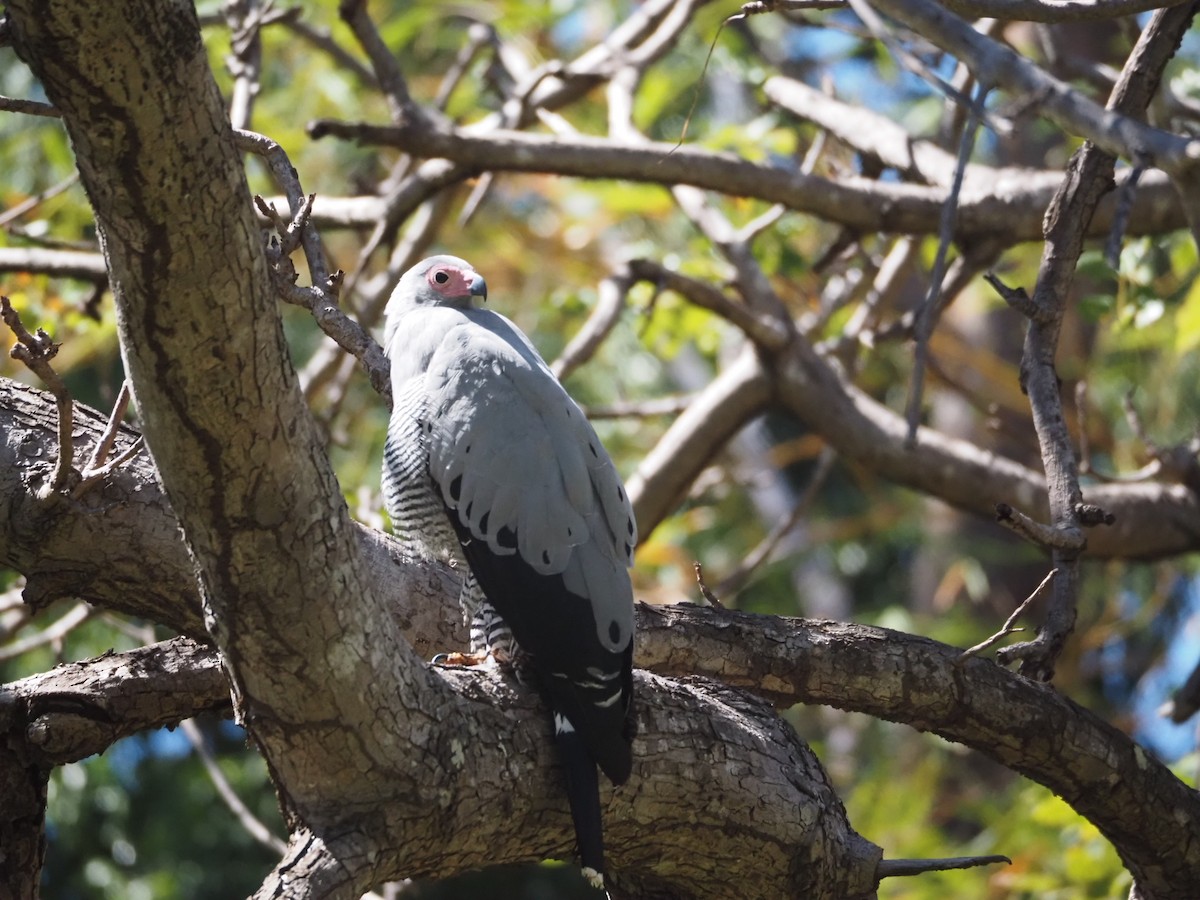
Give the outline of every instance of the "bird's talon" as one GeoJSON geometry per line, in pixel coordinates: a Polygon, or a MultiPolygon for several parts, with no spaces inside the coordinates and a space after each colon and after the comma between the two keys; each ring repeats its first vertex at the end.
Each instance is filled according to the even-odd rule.
{"type": "Polygon", "coordinates": [[[446,666],[461,667],[489,666],[491,658],[490,654],[474,652],[470,653],[455,652],[439,653],[431,660],[432,664],[446,666]]]}

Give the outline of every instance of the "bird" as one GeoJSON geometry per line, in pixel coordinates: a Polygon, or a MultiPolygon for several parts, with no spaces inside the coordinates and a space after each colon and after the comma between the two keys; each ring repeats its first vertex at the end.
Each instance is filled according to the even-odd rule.
{"type": "Polygon", "coordinates": [[[528,660],[552,716],[556,745],[563,765],[582,872],[593,887],[603,890],[605,867],[597,765],[614,785],[626,783],[632,771],[635,728],[632,667],[634,616],[630,573],[638,534],[633,509],[614,464],[579,406],[560,384],[528,338],[505,316],[477,305],[487,299],[487,283],[466,260],[440,254],[417,263],[400,278],[385,308],[385,350],[390,362],[393,403],[384,450],[381,488],[394,533],[416,554],[447,558],[465,573],[458,600],[470,630],[471,654],[465,658],[511,665],[517,658],[528,660]]]}

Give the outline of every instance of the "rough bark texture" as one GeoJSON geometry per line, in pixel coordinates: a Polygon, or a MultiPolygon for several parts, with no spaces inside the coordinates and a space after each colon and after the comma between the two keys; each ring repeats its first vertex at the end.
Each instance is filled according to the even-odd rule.
{"type": "MultiPolygon", "coordinates": [[[[391,613],[393,589],[365,559],[364,545],[378,545],[351,522],[291,368],[244,177],[189,3],[133,3],[119,16],[93,16],[83,3],[11,4],[14,43],[62,112],[96,216],[116,300],[123,356],[143,420],[151,457],[196,569],[205,619],[231,680],[236,711],[267,759],[291,825],[311,832],[332,861],[320,864],[321,879],[283,893],[348,896],[387,879],[440,875],[482,863],[534,859],[568,850],[570,826],[546,734],[546,717],[525,690],[515,694],[497,679],[443,674],[422,664],[391,613]],[[94,53],[94,47],[121,47],[122,53],[94,53]]],[[[605,799],[614,882],[677,895],[744,896],[751,864],[757,895],[859,896],[873,892],[878,851],[854,833],[813,757],[773,713],[727,688],[642,681],[642,746],[631,788],[605,799]],[[693,827],[727,836],[701,856],[686,835],[693,827]],[[718,735],[730,742],[727,759],[713,758],[718,735]],[[645,819],[662,833],[646,851],[645,819]],[[696,809],[698,782],[713,791],[696,809]]]]}
{"type": "MultiPolygon", "coordinates": [[[[642,607],[638,611],[637,665],[663,675],[704,676],[751,692],[782,708],[801,702],[826,704],[904,723],[965,744],[1051,788],[1096,824],[1113,842],[1149,897],[1189,897],[1200,876],[1200,798],[1125,735],[1052,689],[978,658],[957,667],[957,650],[927,639],[864,626],[774,618],[688,607],[642,607]]],[[[714,748],[728,743],[736,755],[757,742],[765,755],[745,761],[763,773],[784,753],[808,767],[808,753],[790,737],[784,739],[768,711],[704,681],[688,680],[683,687],[647,677],[639,682],[640,694],[656,698],[647,704],[637,754],[651,757],[635,786],[606,798],[614,860],[638,888],[663,890],[661,866],[696,864],[690,829],[731,828],[730,812],[753,802],[722,781],[729,761],[713,757],[714,748]],[[664,837],[678,833],[681,864],[664,837]],[[661,860],[657,869],[639,864],[648,855],[661,860]],[[693,807],[714,817],[690,819],[693,807]]],[[[480,758],[473,785],[450,782],[465,795],[464,818],[439,826],[444,845],[418,855],[427,874],[443,874],[493,858],[524,858],[532,834],[539,852],[560,852],[569,847],[570,828],[543,732],[547,726],[534,698],[501,680],[477,674],[450,674],[456,690],[484,704],[462,721],[466,736],[496,729],[513,755],[528,754],[526,770],[480,758]],[[482,796],[499,805],[508,831],[480,813],[482,796]],[[537,796],[515,802],[508,779],[516,777],[537,796]],[[526,801],[531,804],[520,821],[523,831],[511,824],[526,801]]],[[[409,640],[440,649],[465,643],[453,602],[457,590],[451,575],[438,567],[399,562],[378,550],[399,589],[392,612],[409,640]]],[[[149,515],[124,516],[130,497],[169,517],[153,476],[140,483],[131,469],[128,483],[108,486],[110,501],[89,539],[98,559],[132,542],[154,558],[169,558],[179,543],[176,528],[149,515]]],[[[23,545],[17,538],[11,530],[0,535],[3,565],[53,567],[56,552],[77,553],[69,544],[23,545]]],[[[52,448],[55,436],[50,396],[7,383],[10,392],[43,409],[39,427],[20,436],[20,443],[52,448]]],[[[145,583],[96,584],[88,599],[110,609],[154,587],[163,570],[144,567],[145,583]]],[[[217,703],[224,689],[213,688],[201,653],[194,704],[217,703]]],[[[190,572],[176,569],[179,583],[159,582],[156,589],[185,609],[190,572]]],[[[432,744],[438,759],[459,759],[466,750],[453,741],[432,744]]],[[[817,779],[812,809],[838,810],[817,779]]],[[[82,436],[97,428],[98,415],[78,415],[82,436]]],[[[812,837],[815,847],[838,831],[827,822],[812,837]]],[[[95,662],[119,673],[131,669],[115,659],[95,662]]],[[[28,679],[21,690],[59,681],[28,679]]],[[[847,831],[840,838],[852,845],[859,839],[847,831]]],[[[378,546],[386,548],[390,539],[378,534],[378,546]]],[[[5,494],[0,506],[19,500],[5,494]]],[[[712,883],[701,895],[715,896],[712,883]]]]}
{"type": "MultiPolygon", "coordinates": [[[[82,0],[48,4],[10,3],[10,38],[63,115],[96,216],[117,308],[123,354],[145,426],[149,451],[77,499],[42,490],[54,449],[52,409],[37,393],[1,382],[0,561],[28,575],[31,603],[74,595],[212,639],[219,655],[185,639],[132,655],[93,660],[10,686],[0,697],[0,786],[4,787],[3,852],[21,867],[3,887],[25,897],[36,891],[48,766],[101,746],[128,731],[224,704],[217,659],[232,685],[234,708],[266,757],[294,833],[289,855],[263,885],[260,896],[352,896],[387,879],[445,875],[468,867],[569,853],[571,829],[543,709],[530,690],[486,672],[443,672],[421,662],[429,649],[461,642],[448,613],[452,579],[441,569],[401,562],[386,538],[352,523],[292,372],[243,171],[189,3],[141,0],[103,17],[82,0]]],[[[879,850],[854,833],[814,756],[770,708],[738,686],[778,703],[809,699],[901,721],[962,741],[1059,791],[1113,840],[1147,898],[1189,897],[1200,880],[1200,801],[1124,735],[1053,692],[979,659],[957,668],[950,648],[891,632],[704,612],[642,609],[639,661],[677,679],[641,673],[636,771],[628,787],[603,794],[615,888],[645,897],[862,897],[874,893],[879,850]]],[[[797,341],[742,360],[710,398],[720,428],[681,415],[674,447],[704,449],[647,469],[638,492],[666,510],[701,459],[767,402],[778,402],[805,420],[841,452],[889,477],[970,509],[1002,498],[1030,508],[1045,500],[1045,480],[1023,467],[923,429],[908,448],[902,419],[851,387],[805,343],[797,341]]],[[[729,157],[640,145],[610,157],[626,167],[585,173],[658,180],[673,166],[696,183],[766,197],[876,228],[880,191],[896,201],[884,224],[920,229],[941,206],[942,191],[853,180],[836,193],[824,181],[788,174],[782,195],[777,173],[729,157]]],[[[1097,541],[1094,550],[1128,556],[1164,554],[1197,547],[1200,509],[1183,486],[1102,487],[1087,498],[1118,513],[1125,531],[1097,541]]],[[[551,155],[581,171],[604,145],[508,135],[491,143],[413,123],[402,136],[474,167],[512,166],[542,171],[551,155]]],[[[77,440],[90,445],[102,420],[80,409],[77,440]]],[[[739,281],[743,294],[771,288],[739,281]]]]}
{"type": "Polygon", "coordinates": [[[658,672],[702,672],[751,690],[784,707],[800,702],[825,704],[903,723],[966,745],[1050,788],[1101,829],[1116,847],[1146,896],[1186,898],[1200,880],[1200,797],[1123,733],[1045,684],[1015,674],[985,659],[973,658],[958,664],[960,651],[937,642],[872,627],[842,623],[791,620],[678,606],[645,610],[638,623],[641,640],[639,663],[658,672]]]}

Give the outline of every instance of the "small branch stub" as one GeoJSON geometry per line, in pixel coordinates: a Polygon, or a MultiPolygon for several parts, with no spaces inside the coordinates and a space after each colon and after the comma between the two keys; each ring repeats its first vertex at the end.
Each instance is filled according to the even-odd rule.
{"type": "Polygon", "coordinates": [[[1006,503],[997,503],[995,507],[996,521],[1032,543],[1046,549],[1077,553],[1083,550],[1087,542],[1078,528],[1070,528],[1054,527],[1038,522],[1006,503]]]}
{"type": "Polygon", "coordinates": [[[996,291],[1008,305],[1019,312],[1027,318],[1035,322],[1043,322],[1048,321],[1050,314],[1039,306],[1023,287],[1012,288],[1006,285],[992,272],[987,272],[983,277],[996,291]]]}
{"type": "Polygon", "coordinates": [[[721,601],[711,590],[707,585],[704,578],[702,564],[698,561],[693,563],[698,586],[701,594],[711,607],[723,611],[725,608],[721,601]]]}
{"type": "Polygon", "coordinates": [[[1081,525],[1088,527],[1092,527],[1100,525],[1111,525],[1115,523],[1116,517],[1102,508],[1094,504],[1080,503],[1075,506],[1075,513],[1081,525]]]}

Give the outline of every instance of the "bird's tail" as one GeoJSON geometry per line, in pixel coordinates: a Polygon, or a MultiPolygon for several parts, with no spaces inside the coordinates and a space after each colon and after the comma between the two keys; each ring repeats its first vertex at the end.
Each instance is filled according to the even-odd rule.
{"type": "Polygon", "coordinates": [[[574,826],[584,876],[594,887],[604,890],[604,850],[597,767],[582,740],[568,720],[557,712],[554,716],[556,742],[565,768],[569,804],[574,826]]]}

